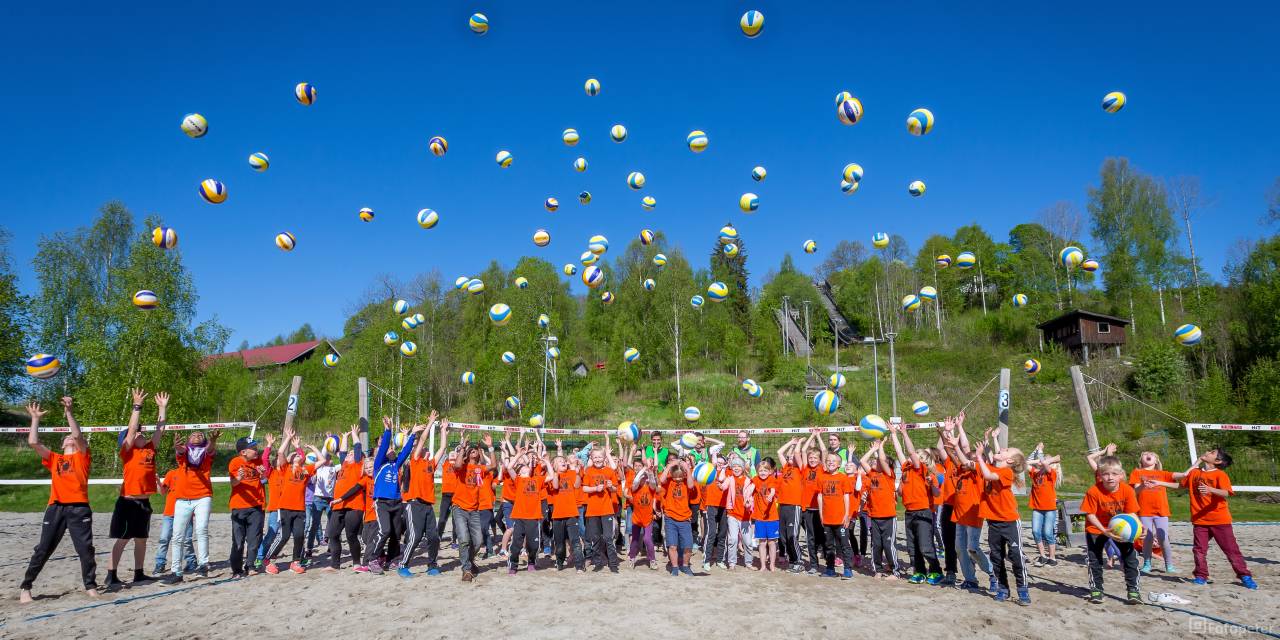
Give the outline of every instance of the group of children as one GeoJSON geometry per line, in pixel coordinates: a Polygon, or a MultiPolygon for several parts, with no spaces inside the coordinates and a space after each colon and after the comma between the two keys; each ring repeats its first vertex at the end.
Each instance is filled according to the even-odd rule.
{"type": "MultiPolygon", "coordinates": [[[[619,571],[621,548],[632,565],[657,569],[662,550],[671,576],[694,575],[692,553],[702,553],[701,570],[746,568],[852,578],[856,567],[882,578],[980,591],[977,569],[989,575],[988,593],[997,600],[1031,604],[1015,487],[1028,478],[1037,564],[1055,564],[1060,460],[1037,447],[1029,457],[1017,448],[1002,448],[990,429],[975,446],[966,437],[963,414],[943,421],[934,447],[916,447],[905,425],[894,425],[858,457],[833,433],[790,439],[771,457],[762,457],[743,431],[726,457],[724,443],[698,434],[696,446],[662,445],[662,433],[652,432],[649,446],[609,440],[566,452],[558,440],[553,453],[537,432],[522,432],[518,440],[464,439],[450,447],[450,424],[433,412],[426,423],[398,433],[389,417],[373,453],[363,451],[356,426],[339,437],[335,452],[305,444],[290,428],[260,452],[258,442],[241,437],[229,465],[232,577],[306,571],[314,543],[327,544],[329,573],[342,567],[344,539],[355,572],[413,577],[412,566],[424,561],[426,575],[439,575],[441,539],[450,522],[462,581],[474,581],[479,553],[505,556],[508,573],[538,570],[539,551],[560,569],[619,571]],[[898,568],[896,541],[899,505],[903,510],[910,570],[898,568]],[[437,472],[441,478],[440,513],[435,513],[437,472]],[[438,426],[437,448],[428,449],[429,432],[438,426]],[[984,523],[988,531],[985,555],[979,540],[984,523]],[[292,541],[287,564],[276,563],[292,541]]],[[[1256,588],[1234,540],[1225,498],[1233,491],[1224,471],[1231,458],[1221,449],[1208,452],[1186,473],[1163,472],[1156,454],[1144,452],[1127,485],[1113,446],[1090,455],[1098,480],[1084,497],[1091,602],[1102,602],[1104,555],[1109,552],[1123,563],[1129,603],[1141,601],[1136,586],[1156,543],[1163,547],[1167,573],[1176,572],[1169,554],[1167,488],[1189,488],[1194,529],[1195,583],[1207,582],[1207,541],[1217,540],[1245,587],[1256,588]],[[1148,532],[1143,548],[1147,562],[1140,570],[1135,546],[1109,530],[1110,519],[1121,513],[1139,513],[1148,532]]],[[[167,497],[155,570],[175,584],[186,574],[208,576],[212,467],[218,432],[175,437],[175,467],[160,480],[156,476],[155,443],[138,429],[145,393],[135,389],[131,421],[119,440],[124,479],[111,521],[112,550],[105,587],[120,588],[117,567],[129,540],[134,540],[134,584],[156,579],[142,572],[151,517],[150,496],[158,491],[167,497]]],[[[89,451],[71,412],[72,398],[62,399],[70,431],[58,453],[39,444],[36,428],[45,412],[32,402],[29,441],[54,479],[42,533],[22,584],[21,599],[29,603],[31,584],[68,530],[80,559],[85,590],[95,596],[97,585],[87,484],[90,467],[89,451]]],[[[168,396],[154,397],[163,425],[168,396]]]]}

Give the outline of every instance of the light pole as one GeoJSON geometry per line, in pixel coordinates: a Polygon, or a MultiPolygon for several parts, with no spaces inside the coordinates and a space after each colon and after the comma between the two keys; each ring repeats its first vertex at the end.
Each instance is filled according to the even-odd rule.
{"type": "Polygon", "coordinates": [[[880,415],[880,402],[878,378],[878,342],[876,338],[872,337],[864,337],[862,342],[871,344],[873,348],[873,377],[875,392],[875,400],[876,414],[880,415]]]}
{"type": "Polygon", "coordinates": [[[789,296],[784,295],[782,298],[783,308],[783,313],[782,326],[784,341],[784,355],[789,354],[790,341],[789,330],[790,319],[789,312],[789,296]]]}
{"type": "MultiPolygon", "coordinates": [[[[806,299],[802,301],[804,309],[805,323],[805,335],[806,339],[810,344],[814,344],[811,335],[810,318],[809,313],[810,301],[806,299]]],[[[811,368],[811,359],[812,347],[806,353],[806,364],[807,368],[811,368]]]]}
{"type": "Polygon", "coordinates": [[[894,340],[896,336],[896,332],[890,332],[885,335],[889,341],[890,353],[891,377],[891,387],[892,415],[897,417],[898,413],[896,399],[896,365],[894,349],[894,340]]]}
{"type": "Polygon", "coordinates": [[[542,382],[542,413],[544,417],[544,422],[547,414],[546,405],[547,377],[553,363],[551,358],[550,349],[558,343],[557,336],[547,335],[542,338],[544,345],[544,358],[542,382]]]}

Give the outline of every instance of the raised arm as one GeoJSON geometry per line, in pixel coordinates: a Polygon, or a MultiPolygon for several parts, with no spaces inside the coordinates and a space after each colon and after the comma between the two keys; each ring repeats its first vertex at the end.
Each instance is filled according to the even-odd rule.
{"type": "Polygon", "coordinates": [[[38,427],[42,416],[46,415],[47,411],[42,410],[38,402],[32,401],[26,407],[27,412],[31,419],[30,426],[28,433],[27,444],[43,459],[49,458],[51,451],[38,441],[38,427]]]}
{"type": "Polygon", "coordinates": [[[73,399],[69,396],[65,396],[61,398],[64,409],[64,416],[67,422],[71,436],[79,442],[80,447],[86,450],[88,449],[87,443],[83,437],[80,427],[74,417],[72,410],[73,399]]]}
{"type": "Polygon", "coordinates": [[[884,451],[884,440],[882,439],[876,443],[877,457],[877,463],[882,473],[888,475],[892,475],[893,472],[892,467],[888,462],[887,457],[884,451]]]}
{"type": "Polygon", "coordinates": [[[913,467],[918,469],[923,467],[922,460],[915,448],[912,440],[904,423],[899,426],[899,432],[901,433],[907,454],[913,467]]]}
{"type": "Polygon", "coordinates": [[[817,444],[822,454],[822,459],[825,461],[828,450],[825,442],[825,438],[818,434],[821,432],[817,428],[813,428],[811,434],[811,440],[816,441],[817,444]]]}
{"type": "Polygon", "coordinates": [[[989,467],[985,459],[986,448],[986,444],[982,443],[978,447],[976,454],[976,463],[979,471],[985,481],[992,482],[999,480],[999,476],[989,467]]]}
{"type": "Polygon", "coordinates": [[[143,403],[147,395],[142,389],[135,388],[131,390],[133,403],[125,437],[121,448],[126,451],[133,449],[133,442],[135,437],[139,431],[141,419],[141,411],[143,407],[143,403]]]}
{"type": "Polygon", "coordinates": [[[157,421],[155,433],[152,437],[153,441],[165,428],[167,424],[167,409],[170,399],[170,395],[166,392],[161,391],[156,393],[152,398],[157,406],[157,421]]]}
{"type": "Polygon", "coordinates": [[[482,436],[481,440],[488,452],[489,461],[487,465],[490,471],[496,472],[498,467],[498,462],[493,443],[492,435],[486,433],[482,436]]]}
{"type": "Polygon", "coordinates": [[[401,467],[409,458],[413,451],[418,448],[417,444],[418,440],[426,440],[420,437],[422,432],[426,430],[426,425],[420,424],[415,424],[410,433],[404,447],[398,453],[396,464],[401,467]]]}
{"type": "Polygon", "coordinates": [[[1116,446],[1114,443],[1109,443],[1108,445],[1096,451],[1086,454],[1086,460],[1091,468],[1095,473],[1098,469],[1098,460],[1105,455],[1111,455],[1114,453],[1116,446]]]}
{"type": "Polygon", "coordinates": [[[394,431],[391,419],[384,415],[382,419],[384,427],[384,430],[380,438],[377,450],[375,454],[374,463],[375,470],[380,469],[386,461],[386,456],[394,431]]]}
{"type": "Polygon", "coordinates": [[[898,438],[898,433],[904,427],[900,424],[896,425],[891,423],[889,426],[889,434],[891,443],[894,449],[895,455],[900,467],[905,467],[907,464],[906,456],[904,456],[902,446],[898,438]]]}
{"type": "Polygon", "coordinates": [[[617,471],[617,462],[613,456],[609,441],[609,436],[607,431],[604,437],[604,445],[603,449],[606,457],[606,466],[611,469],[617,471]]]}
{"type": "Polygon", "coordinates": [[[432,458],[438,465],[440,460],[444,459],[443,457],[447,448],[449,420],[443,418],[440,422],[440,437],[439,448],[432,454],[432,458]]]}

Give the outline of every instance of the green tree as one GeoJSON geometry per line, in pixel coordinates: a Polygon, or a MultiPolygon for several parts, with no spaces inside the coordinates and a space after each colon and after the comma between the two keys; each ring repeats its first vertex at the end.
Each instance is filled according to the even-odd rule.
{"type": "Polygon", "coordinates": [[[0,398],[14,398],[23,387],[23,363],[25,352],[25,335],[29,320],[27,309],[30,302],[20,292],[17,285],[17,277],[11,266],[8,246],[10,238],[9,232],[0,226],[0,398]]]}

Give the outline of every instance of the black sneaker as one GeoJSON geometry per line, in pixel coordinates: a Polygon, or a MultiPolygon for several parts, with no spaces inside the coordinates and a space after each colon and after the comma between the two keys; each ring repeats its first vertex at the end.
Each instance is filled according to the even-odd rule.
{"type": "Polygon", "coordinates": [[[208,565],[202,565],[198,567],[196,574],[201,578],[205,579],[209,578],[209,569],[208,565]]]}
{"type": "Polygon", "coordinates": [[[174,573],[170,573],[161,578],[160,582],[167,585],[174,585],[183,583],[183,579],[182,575],[174,573]]]}
{"type": "Polygon", "coordinates": [[[1089,603],[1094,604],[1103,604],[1103,593],[1100,591],[1091,591],[1088,600],[1089,603]]]}
{"type": "Polygon", "coordinates": [[[1135,605],[1142,604],[1141,592],[1131,591],[1127,593],[1126,604],[1131,605],[1135,605]]]}

